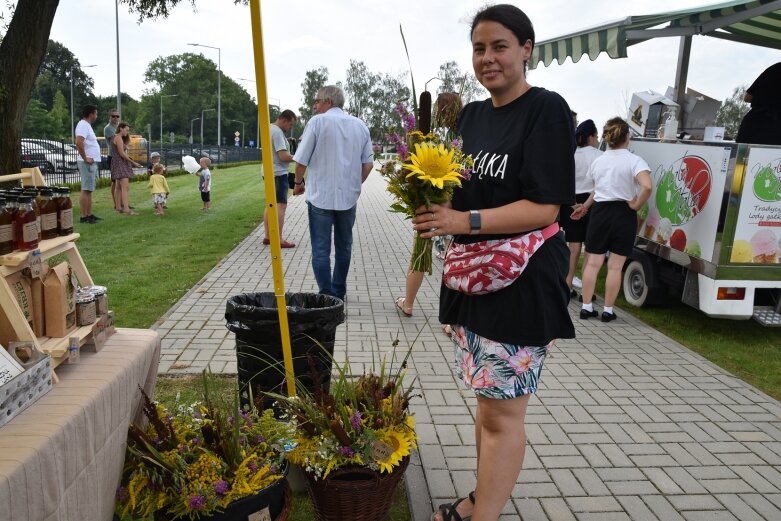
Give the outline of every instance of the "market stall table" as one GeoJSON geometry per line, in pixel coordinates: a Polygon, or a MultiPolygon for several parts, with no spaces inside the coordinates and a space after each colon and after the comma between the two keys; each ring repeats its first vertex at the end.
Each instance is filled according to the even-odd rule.
{"type": "Polygon", "coordinates": [[[124,460],[128,424],[140,413],[141,399],[139,385],[151,396],[154,391],[160,351],[160,340],[156,331],[119,328],[98,353],[82,352],[79,364],[62,364],[58,370],[60,381],[51,391],[6,425],[0,428],[0,521],[50,521],[61,520],[108,521],[112,517],[115,493],[124,460]]]}

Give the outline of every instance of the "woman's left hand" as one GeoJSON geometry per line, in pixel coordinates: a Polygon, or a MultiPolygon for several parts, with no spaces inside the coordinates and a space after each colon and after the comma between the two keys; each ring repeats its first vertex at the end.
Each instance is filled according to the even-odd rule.
{"type": "Polygon", "coordinates": [[[422,206],[416,210],[416,217],[412,218],[413,227],[419,234],[421,238],[429,239],[436,236],[468,234],[470,232],[469,219],[469,213],[450,209],[450,202],[442,205],[434,204],[430,207],[422,206]]]}

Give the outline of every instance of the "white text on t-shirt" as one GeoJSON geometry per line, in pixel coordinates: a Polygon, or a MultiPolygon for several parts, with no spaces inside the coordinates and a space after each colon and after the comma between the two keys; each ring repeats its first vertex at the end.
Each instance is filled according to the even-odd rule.
{"type": "Polygon", "coordinates": [[[504,180],[504,174],[507,166],[508,158],[508,154],[499,154],[491,153],[489,159],[489,154],[485,153],[481,150],[474,158],[474,167],[473,172],[477,174],[479,179],[482,179],[485,175],[489,175],[494,178],[498,177],[504,180]],[[498,165],[496,163],[501,157],[501,160],[498,165]]]}

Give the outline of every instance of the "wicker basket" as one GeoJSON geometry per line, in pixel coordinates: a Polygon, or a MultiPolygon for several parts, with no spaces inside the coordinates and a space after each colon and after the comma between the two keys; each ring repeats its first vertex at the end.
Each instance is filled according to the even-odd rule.
{"type": "Polygon", "coordinates": [[[396,489],[409,463],[409,457],[405,457],[400,466],[389,474],[384,474],[362,467],[350,467],[333,471],[326,479],[315,480],[313,474],[305,473],[309,493],[318,521],[381,521],[386,518],[392,504],[396,489]]]}
{"type": "MultiPolygon", "coordinates": [[[[0,387],[0,426],[4,425],[45,394],[52,388],[52,375],[51,358],[49,354],[44,355],[35,350],[37,358],[35,362],[22,373],[18,375],[0,387]]],[[[1,345],[0,349],[4,349],[1,345]]]]}

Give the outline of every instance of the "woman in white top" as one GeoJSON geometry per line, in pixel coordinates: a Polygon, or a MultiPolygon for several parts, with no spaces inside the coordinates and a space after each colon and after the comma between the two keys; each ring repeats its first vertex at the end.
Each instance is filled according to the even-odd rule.
{"type": "Polygon", "coordinates": [[[583,305],[579,315],[582,320],[595,317],[599,314],[593,308],[592,301],[597,277],[604,261],[606,251],[610,252],[605,292],[605,306],[600,320],[609,322],[617,318],[613,310],[613,305],[618,294],[623,266],[634,245],[637,223],[637,212],[651,195],[652,187],[649,167],[643,159],[628,150],[630,136],[628,124],[622,118],[613,118],[604,125],[603,137],[609,146],[608,150],[591,164],[588,174],[594,181],[594,190],[584,205],[573,212],[573,220],[581,217],[594,205],[586,237],[586,265],[583,272],[583,305]]]}
{"type": "Polygon", "coordinates": [[[598,141],[598,132],[593,120],[588,119],[578,125],[575,132],[577,147],[574,157],[575,163],[575,180],[576,204],[572,206],[565,205],[560,208],[560,224],[564,230],[566,240],[570,253],[569,269],[566,280],[569,288],[571,297],[578,296],[573,287],[573,281],[583,242],[585,241],[589,218],[587,211],[577,219],[572,218],[573,211],[580,209],[588,199],[594,188],[594,181],[587,175],[591,164],[595,159],[602,155],[602,151],[597,149],[598,141]]]}

